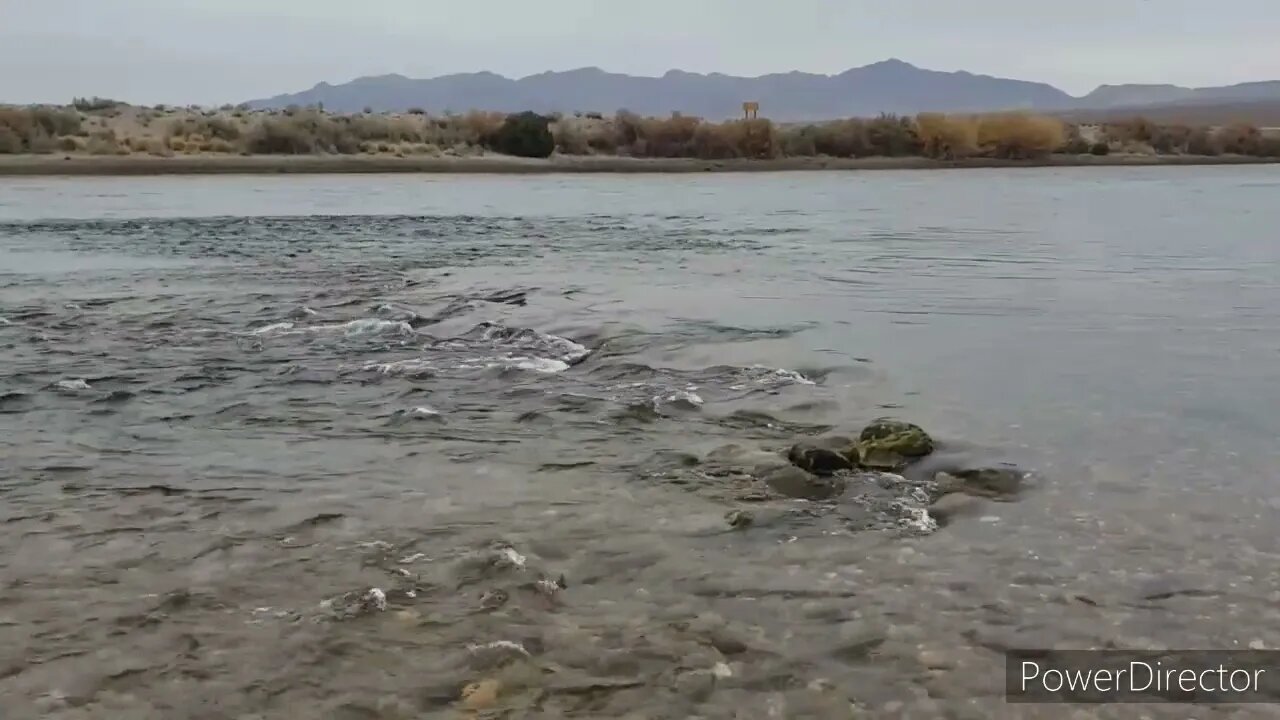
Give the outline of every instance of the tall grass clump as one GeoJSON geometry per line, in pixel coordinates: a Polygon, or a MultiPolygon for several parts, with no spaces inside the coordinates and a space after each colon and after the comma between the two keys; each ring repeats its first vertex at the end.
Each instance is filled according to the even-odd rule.
{"type": "Polygon", "coordinates": [[[979,122],[972,117],[938,114],[940,113],[921,113],[916,118],[916,132],[921,154],[927,157],[947,160],[968,157],[978,153],[978,132],[979,122]]]}
{"type": "Polygon", "coordinates": [[[1063,122],[1055,118],[1018,112],[984,115],[979,118],[977,138],[978,146],[984,155],[995,158],[1012,159],[1033,159],[1047,156],[1064,143],[1065,135],[1063,122]]]}

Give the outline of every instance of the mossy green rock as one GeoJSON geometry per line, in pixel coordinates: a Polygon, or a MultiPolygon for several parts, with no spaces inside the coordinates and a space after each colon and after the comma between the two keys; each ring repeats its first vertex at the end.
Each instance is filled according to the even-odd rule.
{"type": "Polygon", "coordinates": [[[916,458],[928,455],[934,451],[933,439],[919,426],[909,423],[888,418],[882,418],[871,423],[862,430],[857,445],[859,457],[864,458],[875,453],[893,453],[906,458],[916,458]]]}

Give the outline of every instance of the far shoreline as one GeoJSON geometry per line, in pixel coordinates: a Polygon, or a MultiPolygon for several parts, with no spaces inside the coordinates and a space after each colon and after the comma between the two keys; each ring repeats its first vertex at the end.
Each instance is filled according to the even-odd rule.
{"type": "Polygon", "coordinates": [[[664,174],[818,171],[985,169],[998,168],[1198,166],[1277,164],[1280,159],[1237,155],[1206,156],[1186,155],[1115,155],[1057,155],[1031,160],[1005,160],[981,157],[947,161],[918,157],[875,157],[857,158],[799,157],[753,160],[650,159],[615,156],[555,156],[549,159],[526,159],[506,156],[440,157],[373,155],[200,155],[180,157],[56,155],[0,155],[0,177],[45,176],[265,175],[276,174],[494,174],[514,175],[569,174],[664,174]]]}

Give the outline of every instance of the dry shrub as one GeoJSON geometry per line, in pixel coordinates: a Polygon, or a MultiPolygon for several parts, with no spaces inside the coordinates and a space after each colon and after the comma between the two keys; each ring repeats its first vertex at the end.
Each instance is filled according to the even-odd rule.
{"type": "Polygon", "coordinates": [[[335,122],[347,124],[355,137],[361,141],[373,140],[377,141],[404,142],[420,142],[424,138],[425,124],[416,118],[394,117],[375,115],[360,115],[356,116],[335,118],[335,122]]]}
{"type": "Polygon", "coordinates": [[[631,142],[619,142],[619,145],[628,145],[632,154],[636,156],[664,158],[692,157],[695,149],[695,137],[702,122],[700,118],[673,113],[671,117],[666,119],[654,118],[637,119],[630,115],[620,126],[622,133],[621,138],[631,142]]]}
{"type": "Polygon", "coordinates": [[[1180,125],[1170,125],[1166,126],[1155,126],[1149,143],[1157,153],[1167,154],[1187,152],[1190,139],[1193,132],[1191,128],[1180,125]]]}
{"type": "Polygon", "coordinates": [[[1197,128],[1191,131],[1186,144],[1186,152],[1193,155],[1214,156],[1221,154],[1222,150],[1215,135],[1206,128],[1197,128]]]}
{"type": "Polygon", "coordinates": [[[0,124],[0,154],[20,154],[25,148],[25,144],[22,138],[11,128],[0,124]]]}
{"type": "Polygon", "coordinates": [[[125,154],[129,151],[121,145],[113,130],[105,130],[93,133],[86,144],[86,148],[87,152],[93,155],[108,155],[125,154]]]}
{"type": "Polygon", "coordinates": [[[708,124],[700,124],[695,128],[692,140],[692,149],[695,156],[704,159],[728,159],[740,157],[740,150],[737,142],[729,128],[729,122],[722,125],[708,124]]]}
{"type": "Polygon", "coordinates": [[[971,117],[930,113],[922,113],[916,117],[916,131],[920,146],[920,152],[927,157],[942,159],[953,159],[971,156],[978,151],[978,121],[971,117]]]}
{"type": "Polygon", "coordinates": [[[1059,119],[1018,112],[981,115],[978,124],[978,145],[984,154],[994,157],[1012,159],[1026,159],[1046,156],[1062,145],[1065,137],[1063,124],[1059,119]]]}
{"type": "Polygon", "coordinates": [[[777,156],[780,152],[781,143],[778,131],[771,121],[764,119],[752,119],[725,122],[721,124],[701,124],[696,128],[693,144],[696,156],[705,159],[747,158],[752,159],[769,159],[777,156]]]}
{"type": "Polygon", "coordinates": [[[557,151],[562,154],[573,155],[589,155],[592,149],[589,140],[588,132],[580,118],[563,118],[551,124],[550,129],[555,140],[557,151]]]}
{"type": "Polygon", "coordinates": [[[65,136],[57,141],[58,149],[63,152],[79,152],[85,148],[78,137],[71,136],[65,136]]]}
{"type": "Polygon", "coordinates": [[[246,138],[246,151],[258,154],[296,154],[327,153],[352,154],[360,151],[360,142],[346,122],[341,122],[316,110],[295,110],[292,115],[263,117],[252,129],[246,138]]]}
{"type": "Polygon", "coordinates": [[[178,152],[185,152],[187,145],[186,141],[180,138],[170,138],[168,141],[168,148],[173,151],[178,152]]]}
{"type": "Polygon", "coordinates": [[[223,154],[229,154],[235,152],[236,148],[233,144],[220,138],[216,138],[207,142],[202,148],[207,152],[223,154]]]}
{"type": "Polygon", "coordinates": [[[1247,124],[1236,124],[1219,128],[1214,134],[1215,139],[1222,152],[1230,154],[1253,155],[1259,155],[1263,145],[1261,132],[1258,128],[1247,124]]]}
{"type": "Polygon", "coordinates": [[[207,117],[203,116],[188,116],[171,120],[166,133],[171,137],[194,136],[199,136],[202,142],[204,138],[216,138],[232,142],[239,140],[243,134],[240,124],[233,119],[220,116],[207,117]]]}
{"type": "Polygon", "coordinates": [[[1092,148],[1090,143],[1084,138],[1078,125],[1070,124],[1064,125],[1064,137],[1063,144],[1054,150],[1055,153],[1059,153],[1073,155],[1081,155],[1091,153],[1092,148]]]}
{"type": "Polygon", "coordinates": [[[170,149],[167,141],[163,139],[154,137],[134,137],[129,139],[124,143],[129,149],[136,153],[143,153],[163,157],[170,157],[173,153],[170,149]]]}
{"type": "Polygon", "coordinates": [[[466,134],[468,144],[477,145],[500,130],[506,121],[508,116],[502,113],[490,112],[472,111],[461,117],[458,121],[466,134]]]}
{"type": "Polygon", "coordinates": [[[1136,117],[1125,120],[1106,124],[1103,130],[1105,138],[1109,141],[1123,144],[1136,143],[1143,143],[1153,145],[1159,128],[1155,124],[1143,117],[1136,117]]]}
{"type": "Polygon", "coordinates": [[[81,115],[74,110],[43,107],[24,108],[0,108],[0,130],[4,131],[3,148],[0,152],[12,153],[33,152],[38,153],[53,152],[58,146],[57,137],[79,134],[83,132],[81,115]]]}

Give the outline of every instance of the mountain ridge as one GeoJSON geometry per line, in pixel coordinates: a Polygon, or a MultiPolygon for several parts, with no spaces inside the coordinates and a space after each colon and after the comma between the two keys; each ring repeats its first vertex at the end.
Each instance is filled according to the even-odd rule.
{"type": "Polygon", "coordinates": [[[968,72],[925,69],[895,57],[832,74],[811,73],[795,70],[748,77],[670,69],[659,77],[613,73],[594,65],[511,78],[486,70],[417,79],[394,73],[364,76],[339,84],[320,82],[308,90],[248,101],[253,109],[276,109],[294,105],[318,105],[337,112],[425,110],[434,113],[467,110],[561,112],[614,112],[622,108],[645,115],[666,115],[674,111],[716,120],[738,116],[743,101],[759,101],[762,114],[779,121],[820,120],[887,113],[950,112],[984,112],[1019,109],[1051,112],[1110,109],[1174,104],[1280,100],[1280,81],[1256,81],[1223,86],[1193,88],[1167,84],[1105,84],[1082,96],[1073,96],[1049,84],[968,72]]]}

